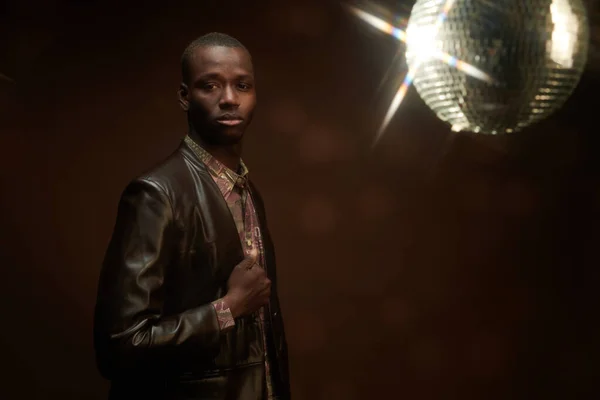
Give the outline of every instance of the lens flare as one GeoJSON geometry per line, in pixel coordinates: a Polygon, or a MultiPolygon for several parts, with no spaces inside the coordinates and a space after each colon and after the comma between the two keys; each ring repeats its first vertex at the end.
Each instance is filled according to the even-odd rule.
{"type": "Polygon", "coordinates": [[[490,83],[494,83],[494,79],[491,76],[472,65],[436,48],[434,41],[439,29],[446,19],[452,7],[456,0],[447,0],[442,9],[433,28],[427,32],[414,32],[410,35],[405,31],[384,20],[353,6],[347,6],[350,12],[363,21],[375,28],[391,36],[404,43],[410,41],[418,41],[417,46],[412,46],[419,49],[417,56],[416,61],[408,71],[391,104],[378,131],[373,145],[376,145],[403,101],[411,85],[423,62],[431,57],[441,61],[458,70],[477,79],[490,83]]]}

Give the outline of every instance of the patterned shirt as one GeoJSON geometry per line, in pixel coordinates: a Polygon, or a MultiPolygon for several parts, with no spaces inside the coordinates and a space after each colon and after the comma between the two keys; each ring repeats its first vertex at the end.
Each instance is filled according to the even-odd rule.
{"type": "MultiPolygon", "coordinates": [[[[196,143],[189,136],[185,136],[185,142],[206,166],[211,176],[219,188],[229,208],[235,222],[245,254],[249,255],[253,254],[257,256],[258,264],[264,267],[265,263],[264,247],[259,223],[253,200],[248,187],[248,170],[245,164],[241,160],[239,173],[233,172],[196,143]]],[[[267,400],[275,399],[273,391],[272,379],[266,345],[265,319],[266,307],[262,307],[255,316],[258,320],[262,332],[264,348],[266,376],[267,400]]],[[[218,319],[221,332],[225,332],[235,326],[235,322],[227,305],[221,298],[213,303],[218,319]]]]}

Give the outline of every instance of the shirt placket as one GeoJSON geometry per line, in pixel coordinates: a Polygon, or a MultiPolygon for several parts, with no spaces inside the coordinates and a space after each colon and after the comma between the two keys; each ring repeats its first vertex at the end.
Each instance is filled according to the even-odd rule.
{"type": "MultiPolygon", "coordinates": [[[[248,206],[249,201],[253,203],[251,196],[247,187],[242,188],[242,210],[244,221],[244,238],[246,242],[244,244],[248,252],[254,250],[258,252],[258,262],[261,267],[265,269],[265,264],[264,249],[262,241],[262,237],[253,208],[248,206]]],[[[269,306],[264,306],[256,313],[255,318],[257,318],[263,340],[265,359],[265,374],[267,389],[267,397],[269,400],[274,399],[273,387],[269,361],[269,356],[266,343],[267,344],[265,316],[269,306]]]]}

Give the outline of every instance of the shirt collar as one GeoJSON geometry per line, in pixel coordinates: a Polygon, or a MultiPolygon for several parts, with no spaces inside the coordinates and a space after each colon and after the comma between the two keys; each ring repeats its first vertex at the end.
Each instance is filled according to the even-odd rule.
{"type": "Polygon", "coordinates": [[[224,197],[228,196],[236,185],[241,188],[245,188],[247,184],[249,170],[242,159],[240,163],[239,173],[232,170],[227,167],[199,145],[188,136],[186,136],[184,140],[200,160],[200,161],[204,163],[212,176],[218,180],[218,185],[224,197]]]}

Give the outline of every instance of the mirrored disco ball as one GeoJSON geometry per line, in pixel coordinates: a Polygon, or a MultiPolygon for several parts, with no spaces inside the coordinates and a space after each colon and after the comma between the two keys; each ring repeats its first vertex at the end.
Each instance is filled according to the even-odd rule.
{"type": "Polygon", "coordinates": [[[452,3],[445,0],[417,0],[412,10],[407,29],[407,44],[406,57],[409,68],[415,68],[414,86],[421,97],[440,119],[450,124],[453,130],[492,134],[516,132],[549,116],[563,105],[578,84],[587,60],[589,29],[587,15],[582,0],[456,0],[452,3]],[[494,81],[486,81],[480,72],[489,75],[494,81]]]}

